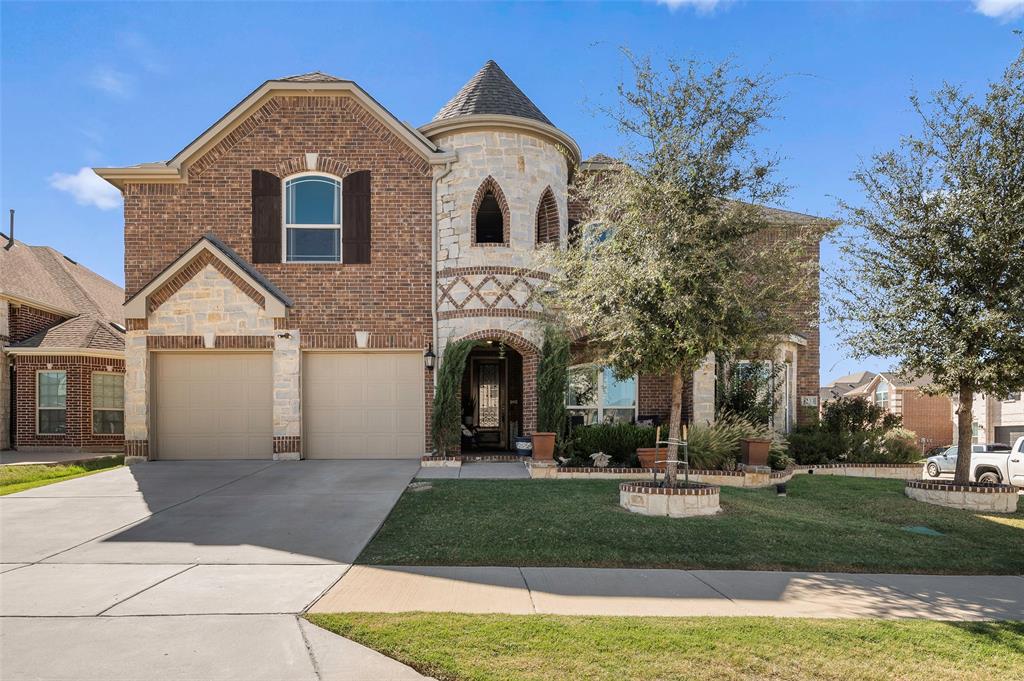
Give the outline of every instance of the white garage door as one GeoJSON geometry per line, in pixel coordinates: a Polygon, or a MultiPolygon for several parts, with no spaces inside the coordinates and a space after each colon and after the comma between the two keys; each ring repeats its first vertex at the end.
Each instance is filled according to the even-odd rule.
{"type": "Polygon", "coordinates": [[[273,455],[272,384],[272,362],[270,353],[153,353],[154,413],[156,459],[271,459],[273,455]]]}
{"type": "Polygon", "coordinates": [[[304,450],[307,458],[417,458],[424,453],[424,409],[423,358],[419,352],[402,353],[398,352],[352,353],[305,353],[303,375],[304,450]]]}

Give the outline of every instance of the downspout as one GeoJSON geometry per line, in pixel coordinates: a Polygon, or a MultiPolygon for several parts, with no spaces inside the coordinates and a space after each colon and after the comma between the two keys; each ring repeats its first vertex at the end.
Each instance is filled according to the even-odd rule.
{"type": "MultiPolygon", "coordinates": [[[[438,214],[437,205],[439,183],[451,173],[454,160],[450,160],[445,163],[445,171],[435,179],[432,185],[432,242],[431,265],[431,300],[432,322],[432,343],[435,353],[440,353],[440,348],[438,342],[437,286],[437,260],[439,239],[438,238],[438,214]]],[[[436,387],[438,370],[432,371],[435,388],[436,387]]]]}

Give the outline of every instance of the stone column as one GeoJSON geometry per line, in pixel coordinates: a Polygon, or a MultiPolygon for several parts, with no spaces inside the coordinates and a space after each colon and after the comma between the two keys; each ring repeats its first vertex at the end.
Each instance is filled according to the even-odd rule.
{"type": "Polygon", "coordinates": [[[693,423],[702,425],[713,423],[715,419],[715,357],[714,353],[709,353],[704,359],[703,363],[693,375],[693,423]]]}
{"type": "Polygon", "coordinates": [[[125,463],[131,465],[149,460],[149,355],[147,347],[147,333],[144,329],[126,332],[125,347],[124,409],[125,446],[125,463]]]}
{"type": "Polygon", "coordinates": [[[301,370],[300,335],[298,330],[279,331],[274,338],[274,348],[272,362],[273,384],[273,451],[275,460],[299,460],[301,456],[301,370]],[[285,333],[290,337],[282,337],[285,333]]]}

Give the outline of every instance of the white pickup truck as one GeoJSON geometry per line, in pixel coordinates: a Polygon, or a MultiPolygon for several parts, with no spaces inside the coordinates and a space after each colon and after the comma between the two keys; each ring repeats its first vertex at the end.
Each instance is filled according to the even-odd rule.
{"type": "Polygon", "coordinates": [[[1024,437],[1019,437],[1009,451],[977,452],[972,453],[971,462],[971,479],[983,483],[1002,483],[1024,488],[1024,437]]]}

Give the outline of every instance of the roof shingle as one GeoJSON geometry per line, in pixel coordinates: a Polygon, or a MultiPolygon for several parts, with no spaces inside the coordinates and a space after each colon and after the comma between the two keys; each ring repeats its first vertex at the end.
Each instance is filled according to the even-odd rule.
{"type": "Polygon", "coordinates": [[[550,125],[554,125],[493,60],[489,60],[434,117],[434,121],[450,119],[468,115],[491,114],[509,115],[538,121],[550,125]]]}

